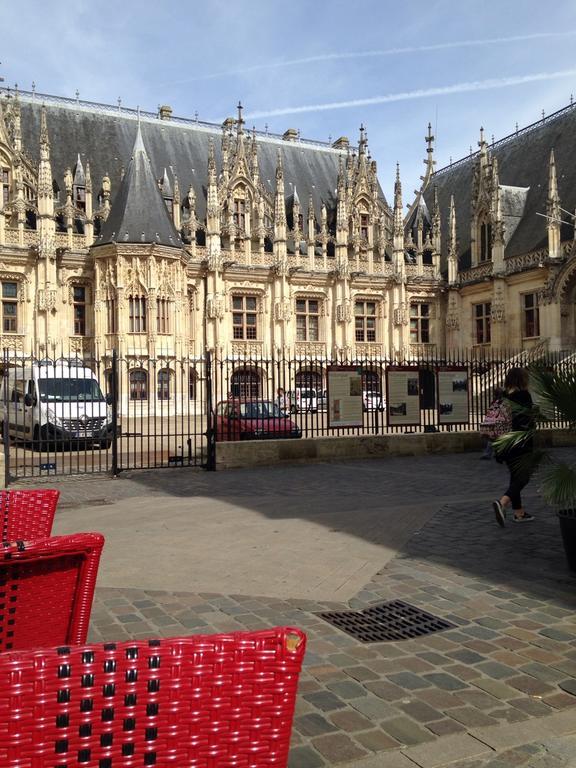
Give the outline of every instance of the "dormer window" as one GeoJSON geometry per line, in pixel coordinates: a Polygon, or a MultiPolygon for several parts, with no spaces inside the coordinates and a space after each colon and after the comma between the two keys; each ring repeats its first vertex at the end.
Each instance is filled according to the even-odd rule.
{"type": "Polygon", "coordinates": [[[0,176],[2,197],[1,198],[3,207],[9,202],[10,192],[10,170],[3,166],[0,170],[0,176]]]}
{"type": "Polygon", "coordinates": [[[361,240],[368,241],[369,237],[369,215],[365,213],[360,213],[360,236],[361,240]]]}
{"type": "Polygon", "coordinates": [[[491,223],[485,221],[480,224],[480,247],[479,258],[480,262],[492,261],[492,227],[491,223]]]}
{"type": "Polygon", "coordinates": [[[74,186],[74,202],[76,207],[84,212],[86,209],[86,191],[85,187],[81,186],[74,186]]]}
{"type": "Polygon", "coordinates": [[[245,232],[246,228],[246,204],[244,199],[235,198],[233,202],[234,207],[233,210],[233,217],[234,223],[238,232],[245,232]]]}

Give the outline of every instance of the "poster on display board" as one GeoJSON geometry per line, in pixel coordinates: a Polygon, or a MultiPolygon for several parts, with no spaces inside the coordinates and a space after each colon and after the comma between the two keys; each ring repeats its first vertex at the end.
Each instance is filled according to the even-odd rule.
{"type": "Polygon", "coordinates": [[[420,392],[419,369],[412,366],[396,366],[388,368],[386,376],[387,396],[387,426],[416,426],[420,424],[420,392]]]}
{"type": "Polygon", "coordinates": [[[469,422],[469,384],[468,371],[467,367],[449,366],[437,368],[438,423],[442,425],[453,424],[464,424],[469,422]]]}
{"type": "Polygon", "coordinates": [[[351,427],[363,426],[362,370],[356,366],[327,366],[328,428],[351,427]]]}

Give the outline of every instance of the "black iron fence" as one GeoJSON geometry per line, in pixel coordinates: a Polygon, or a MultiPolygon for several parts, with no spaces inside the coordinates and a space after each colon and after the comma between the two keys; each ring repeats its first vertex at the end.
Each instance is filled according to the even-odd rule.
{"type": "Polygon", "coordinates": [[[116,474],[124,470],[166,467],[196,467],[215,470],[215,443],[219,440],[314,437],[437,431],[477,430],[498,386],[502,386],[508,368],[538,363],[552,369],[576,366],[575,351],[550,352],[538,349],[495,354],[487,350],[460,351],[443,357],[423,354],[406,358],[371,358],[265,357],[212,359],[208,353],[200,359],[146,358],[121,358],[115,354],[99,358],[72,356],[44,359],[11,356],[6,350],[2,359],[2,382],[3,434],[6,483],[25,477],[106,472],[116,474]],[[336,426],[329,409],[330,370],[345,365],[355,370],[363,409],[355,426],[336,426]],[[402,407],[389,383],[402,366],[415,408],[409,424],[402,417],[402,407]],[[460,418],[454,424],[449,405],[438,390],[443,370],[453,371],[460,398],[460,418]]]}

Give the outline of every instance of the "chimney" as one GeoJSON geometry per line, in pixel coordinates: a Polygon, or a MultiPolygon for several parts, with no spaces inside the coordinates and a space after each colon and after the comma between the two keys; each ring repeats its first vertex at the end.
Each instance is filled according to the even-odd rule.
{"type": "Polygon", "coordinates": [[[349,149],[349,140],[347,136],[342,136],[332,143],[332,147],[341,150],[345,150],[349,149]]]}
{"type": "Polygon", "coordinates": [[[162,105],[159,109],[159,116],[161,120],[170,120],[173,112],[171,106],[167,105],[162,105]]]}
{"type": "Polygon", "coordinates": [[[288,141],[294,142],[298,140],[298,130],[293,128],[288,128],[283,135],[283,140],[288,141]]]}

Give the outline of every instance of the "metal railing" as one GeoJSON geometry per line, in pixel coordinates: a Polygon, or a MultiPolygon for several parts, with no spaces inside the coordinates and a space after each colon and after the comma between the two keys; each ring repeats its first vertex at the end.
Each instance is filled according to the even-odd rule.
{"type": "MultiPolygon", "coordinates": [[[[119,357],[115,352],[104,358],[75,355],[41,359],[19,356],[9,349],[3,352],[1,397],[6,483],[22,478],[109,472],[114,475],[124,470],[179,467],[216,468],[216,442],[223,441],[359,435],[478,430],[485,413],[510,367],[537,364],[552,369],[576,369],[575,350],[549,352],[543,343],[529,350],[499,353],[483,348],[440,354],[432,347],[412,347],[406,355],[345,357],[295,355],[291,357],[258,355],[214,358],[208,353],[197,359],[119,357]],[[354,426],[335,427],[328,400],[331,366],[351,366],[361,384],[362,410],[354,426]],[[412,396],[417,398],[410,423],[401,423],[397,393],[390,389],[391,374],[404,366],[412,396]],[[455,373],[454,398],[460,401],[460,419],[450,422],[451,407],[439,379],[447,369],[455,373]]],[[[556,427],[568,426],[558,421],[556,427]]]]}

